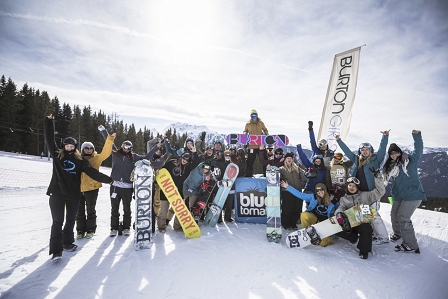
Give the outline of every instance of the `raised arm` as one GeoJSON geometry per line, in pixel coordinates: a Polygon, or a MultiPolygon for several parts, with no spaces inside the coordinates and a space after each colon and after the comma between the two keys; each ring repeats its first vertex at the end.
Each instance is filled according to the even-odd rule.
{"type": "Polygon", "coordinates": [[[299,145],[298,143],[297,147],[297,151],[299,156],[301,160],[301,161],[306,168],[313,167],[313,163],[309,161],[307,156],[306,155],[303,151],[303,150],[300,143],[299,145]]]}
{"type": "Polygon", "coordinates": [[[348,158],[349,160],[354,161],[358,158],[357,157],[347,146],[339,137],[339,135],[336,135],[335,137],[339,146],[344,153],[348,158]]]}
{"type": "Polygon", "coordinates": [[[54,118],[51,113],[50,116],[45,117],[44,130],[44,134],[45,142],[52,158],[54,158],[54,154],[55,152],[58,148],[55,142],[55,138],[54,133],[55,132],[54,127],[54,122],[53,120],[54,118]]]}
{"type": "Polygon", "coordinates": [[[414,140],[414,150],[412,154],[411,154],[414,159],[415,157],[418,161],[420,159],[423,153],[423,139],[422,141],[421,131],[417,130],[413,130],[412,132],[412,136],[414,140]]]}
{"type": "Polygon", "coordinates": [[[98,155],[99,159],[101,162],[105,160],[111,155],[112,151],[112,146],[114,142],[115,136],[116,138],[116,133],[112,133],[114,134],[109,135],[106,140],[104,144],[103,148],[100,154],[98,155]]]}

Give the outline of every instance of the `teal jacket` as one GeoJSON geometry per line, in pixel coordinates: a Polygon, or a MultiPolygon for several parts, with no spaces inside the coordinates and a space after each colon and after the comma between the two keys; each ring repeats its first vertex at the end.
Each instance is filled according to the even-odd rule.
{"type": "Polygon", "coordinates": [[[391,179],[393,184],[391,193],[394,201],[403,201],[419,200],[426,201],[427,199],[423,187],[419,178],[417,167],[418,162],[421,157],[423,153],[423,143],[421,133],[420,131],[418,134],[412,134],[414,141],[414,150],[409,156],[409,162],[407,165],[407,176],[403,169],[403,165],[400,166],[400,171],[398,175],[395,179],[391,179]]]}
{"type": "MultiPolygon", "coordinates": [[[[388,142],[388,136],[383,135],[377,153],[372,155],[368,164],[363,165],[363,170],[365,178],[369,191],[375,190],[375,179],[373,173],[368,169],[373,167],[375,170],[379,169],[385,157],[386,153],[386,149],[388,142]]],[[[338,139],[337,142],[339,146],[344,153],[354,164],[351,169],[350,174],[352,177],[356,177],[356,175],[358,168],[359,160],[359,156],[353,153],[341,139],[338,139]]],[[[363,178],[357,178],[361,180],[363,178]]]]}

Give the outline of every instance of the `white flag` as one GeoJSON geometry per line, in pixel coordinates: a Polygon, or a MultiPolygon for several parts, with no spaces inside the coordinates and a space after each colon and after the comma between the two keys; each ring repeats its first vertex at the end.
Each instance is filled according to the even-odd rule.
{"type": "Polygon", "coordinates": [[[326,139],[328,143],[329,148],[334,151],[338,151],[338,146],[334,137],[335,134],[340,135],[341,139],[345,141],[349,131],[352,113],[352,109],[356,93],[356,89],[361,46],[354,49],[335,55],[324,107],[322,115],[318,139],[326,139]]]}

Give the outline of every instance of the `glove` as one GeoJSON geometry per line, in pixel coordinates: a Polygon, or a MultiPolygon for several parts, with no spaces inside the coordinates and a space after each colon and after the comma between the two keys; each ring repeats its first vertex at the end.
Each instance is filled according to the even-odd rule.
{"type": "Polygon", "coordinates": [[[375,170],[374,167],[370,167],[369,170],[373,173],[374,177],[379,178],[381,177],[381,174],[380,169],[375,170]]]}
{"type": "Polygon", "coordinates": [[[347,216],[343,213],[342,212],[338,212],[336,215],[336,218],[343,231],[347,233],[351,232],[351,228],[350,223],[347,216]]]}
{"type": "Polygon", "coordinates": [[[313,121],[308,121],[309,126],[308,129],[309,130],[313,130],[313,121]]]}

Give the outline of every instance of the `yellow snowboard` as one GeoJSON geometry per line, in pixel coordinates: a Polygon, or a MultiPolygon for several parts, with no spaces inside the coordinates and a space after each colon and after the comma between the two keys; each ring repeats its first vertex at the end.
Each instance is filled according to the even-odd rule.
{"type": "Polygon", "coordinates": [[[163,168],[159,170],[156,180],[161,189],[164,193],[169,202],[174,210],[175,214],[178,218],[184,232],[187,238],[198,238],[202,235],[199,227],[184,202],[170,174],[166,169],[163,168]]]}

